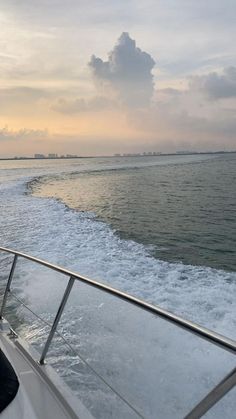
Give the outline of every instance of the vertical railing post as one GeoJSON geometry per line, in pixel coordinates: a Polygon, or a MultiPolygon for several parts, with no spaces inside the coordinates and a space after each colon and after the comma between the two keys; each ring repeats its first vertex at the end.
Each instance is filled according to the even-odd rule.
{"type": "Polygon", "coordinates": [[[3,299],[0,314],[0,319],[2,319],[3,315],[3,311],[4,311],[7,299],[8,293],[9,293],[12,280],[16,264],[18,256],[19,255],[15,254],[11,267],[11,268],[7,283],[5,290],[3,299]]]}
{"type": "Polygon", "coordinates": [[[184,419],[198,419],[202,417],[206,413],[220,400],[236,385],[236,368],[235,368],[225,377],[224,377],[222,381],[214,387],[214,389],[207,394],[204,399],[201,400],[195,407],[184,419]]]}
{"type": "Polygon", "coordinates": [[[66,303],[68,299],[69,295],[74,283],[75,279],[75,278],[71,276],[69,280],[65,291],[59,307],[52,326],[49,334],[39,361],[40,364],[44,364],[45,358],[52,340],[56,330],[62,314],[66,303]]]}

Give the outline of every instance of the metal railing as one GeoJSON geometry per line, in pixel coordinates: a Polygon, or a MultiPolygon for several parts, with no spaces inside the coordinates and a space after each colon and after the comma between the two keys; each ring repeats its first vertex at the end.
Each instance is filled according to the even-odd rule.
{"type": "MultiPolygon", "coordinates": [[[[0,319],[2,319],[11,285],[18,258],[26,259],[46,267],[69,277],[64,293],[49,333],[39,361],[42,366],[45,362],[45,359],[65,306],[75,281],[79,281],[85,283],[90,286],[98,289],[130,303],[181,328],[219,347],[236,355],[236,341],[198,325],[192,322],[175,315],[168,311],[109,286],[76,273],[27,254],[3,247],[0,247],[0,252],[5,252],[14,256],[7,282],[0,311],[0,319]]],[[[196,419],[201,417],[230,390],[236,385],[236,368],[235,368],[188,414],[185,419],[196,419]]]]}

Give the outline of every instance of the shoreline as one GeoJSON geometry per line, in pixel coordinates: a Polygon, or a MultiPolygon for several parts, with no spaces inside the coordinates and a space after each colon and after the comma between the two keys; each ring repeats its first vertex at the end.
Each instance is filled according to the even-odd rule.
{"type": "Polygon", "coordinates": [[[151,155],[145,154],[146,155],[141,154],[113,155],[86,156],[66,157],[44,157],[40,158],[30,157],[16,157],[0,158],[0,161],[8,161],[31,160],[68,160],[79,159],[102,158],[132,158],[139,157],[143,158],[172,156],[181,156],[204,155],[216,155],[235,154],[236,150],[234,151],[217,151],[213,152],[213,151],[206,152],[172,153],[150,154],[151,155]]]}

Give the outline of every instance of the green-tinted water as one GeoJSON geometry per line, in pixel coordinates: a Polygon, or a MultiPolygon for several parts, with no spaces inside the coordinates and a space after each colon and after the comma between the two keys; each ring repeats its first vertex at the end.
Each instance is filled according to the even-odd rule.
{"type": "Polygon", "coordinates": [[[101,220],[111,225],[121,237],[127,238],[152,246],[152,252],[157,258],[170,261],[182,261],[188,264],[209,266],[227,270],[236,270],[236,154],[229,154],[196,161],[189,162],[187,157],[185,162],[179,163],[178,157],[172,159],[170,163],[144,167],[139,167],[111,170],[110,169],[84,173],[76,172],[58,179],[48,178],[39,183],[36,193],[42,196],[54,196],[64,201],[69,207],[80,211],[93,212],[101,220]]]}

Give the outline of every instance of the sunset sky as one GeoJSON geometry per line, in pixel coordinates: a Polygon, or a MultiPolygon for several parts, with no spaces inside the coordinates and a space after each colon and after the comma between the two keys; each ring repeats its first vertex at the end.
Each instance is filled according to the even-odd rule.
{"type": "Polygon", "coordinates": [[[0,9],[0,157],[19,155],[32,155],[36,153],[73,153],[81,155],[105,155],[120,153],[150,151],[174,152],[178,150],[236,150],[236,0],[103,0],[99,1],[91,0],[1,0],[0,9]]]}

